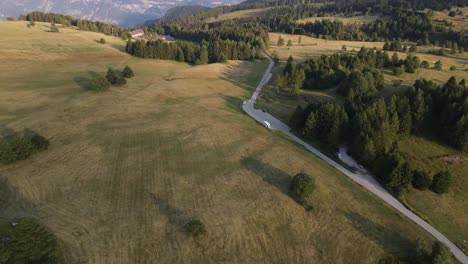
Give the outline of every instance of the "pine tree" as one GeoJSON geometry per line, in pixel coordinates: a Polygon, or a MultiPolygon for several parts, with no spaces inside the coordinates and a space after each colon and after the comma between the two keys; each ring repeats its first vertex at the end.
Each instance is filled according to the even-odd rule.
{"type": "Polygon", "coordinates": [[[287,45],[289,47],[293,46],[292,41],[290,40],[288,40],[287,45]]]}
{"type": "Polygon", "coordinates": [[[284,46],[285,42],[284,44],[284,40],[281,35],[280,35],[278,39],[277,45],[280,46],[284,46]]]}
{"type": "Polygon", "coordinates": [[[122,72],[122,76],[125,78],[130,78],[134,77],[134,73],[132,69],[127,65],[122,72]]]}

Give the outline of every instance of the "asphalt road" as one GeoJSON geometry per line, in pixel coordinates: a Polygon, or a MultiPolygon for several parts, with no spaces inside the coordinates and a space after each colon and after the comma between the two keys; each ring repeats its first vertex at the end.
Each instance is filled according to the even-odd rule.
{"type": "Polygon", "coordinates": [[[262,88],[270,79],[272,75],[271,70],[274,65],[274,61],[268,56],[270,63],[261,81],[255,91],[251,99],[242,106],[243,110],[250,116],[259,122],[263,125],[265,121],[269,122],[271,130],[277,130],[282,132],[314,154],[344,174],[363,187],[377,196],[401,213],[409,218],[428,232],[439,241],[446,245],[458,260],[464,264],[468,264],[468,257],[452,242],[437,230],[415,214],[409,210],[389,193],[368,173],[364,170],[360,170],[355,173],[353,173],[311,146],[295,135],[290,132],[290,128],[272,115],[254,107],[255,102],[262,88]]]}

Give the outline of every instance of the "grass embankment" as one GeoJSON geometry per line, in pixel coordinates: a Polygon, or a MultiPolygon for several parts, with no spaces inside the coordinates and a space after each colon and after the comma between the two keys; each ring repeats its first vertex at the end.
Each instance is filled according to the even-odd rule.
{"type": "Polygon", "coordinates": [[[48,33],[46,26],[41,24],[29,29],[24,22],[0,22],[0,35],[4,36],[0,41],[0,119],[2,130],[31,128],[50,140],[50,148],[28,159],[9,166],[0,166],[0,174],[11,193],[7,207],[0,211],[1,221],[26,216],[35,217],[57,236],[60,260],[64,263],[142,263],[157,260],[162,263],[251,262],[304,263],[373,263],[387,253],[412,258],[417,239],[430,243],[432,238],[409,220],[401,216],[372,195],[310,153],[262,127],[241,111],[239,99],[256,87],[266,62],[234,62],[193,67],[183,63],[133,58],[120,51],[125,43],[116,38],[105,37],[108,44],[99,44],[100,34],[63,29],[58,33],[48,33]],[[88,91],[84,88],[92,76],[105,73],[108,67],[122,67],[129,64],[136,74],[127,85],[100,93],[88,91]],[[316,188],[311,201],[315,211],[308,213],[287,194],[291,176],[303,171],[315,177],[316,188]],[[192,218],[200,219],[205,224],[206,234],[196,239],[187,237],[184,231],[185,223],[192,218]]]}

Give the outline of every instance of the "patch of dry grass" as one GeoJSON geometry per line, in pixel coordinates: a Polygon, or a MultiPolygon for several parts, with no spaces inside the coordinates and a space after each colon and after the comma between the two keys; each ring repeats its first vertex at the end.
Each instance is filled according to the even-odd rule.
{"type": "Polygon", "coordinates": [[[453,30],[457,31],[466,30],[468,27],[468,20],[467,16],[468,12],[468,7],[452,7],[451,10],[436,11],[432,11],[432,18],[435,22],[445,26],[445,25],[444,21],[448,21],[446,22],[453,24],[450,26],[453,30]],[[453,10],[458,13],[458,10],[462,11],[463,15],[458,15],[458,14],[454,17],[452,17],[448,16],[448,13],[453,10]]]}
{"type": "Polygon", "coordinates": [[[37,53],[38,62],[31,62],[28,57],[3,52],[0,56],[0,117],[2,130],[30,128],[50,139],[50,149],[22,162],[0,168],[1,178],[5,179],[12,194],[8,208],[0,211],[0,219],[4,221],[21,216],[33,216],[52,230],[58,238],[61,263],[145,263],[157,261],[163,263],[247,263],[251,262],[306,263],[373,263],[385,254],[412,257],[417,238],[429,243],[433,239],[417,226],[325,163],[280,135],[264,129],[240,110],[241,99],[259,80],[259,68],[265,67],[265,62],[234,62],[193,67],[183,63],[133,58],[119,51],[124,43],[108,36],[108,45],[97,44],[98,34],[64,29],[58,34],[46,33],[41,25],[28,30],[23,22],[0,22],[0,35],[5,36],[0,42],[0,51],[5,49],[37,53]],[[87,80],[95,74],[104,74],[108,66],[120,68],[127,64],[133,68],[136,75],[127,85],[101,93],[86,91],[83,87],[87,80]],[[287,195],[290,177],[303,170],[316,178],[317,188],[311,199],[316,210],[309,214],[287,195]],[[205,223],[207,234],[197,240],[187,237],[181,229],[189,217],[196,217],[205,223]],[[58,43],[70,43],[70,48],[57,50],[58,43]],[[87,54],[100,54],[92,60],[87,54]]]}

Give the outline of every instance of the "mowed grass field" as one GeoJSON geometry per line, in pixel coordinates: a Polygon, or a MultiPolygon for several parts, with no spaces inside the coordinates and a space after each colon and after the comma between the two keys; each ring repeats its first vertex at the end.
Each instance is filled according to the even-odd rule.
{"type": "Polygon", "coordinates": [[[269,9],[271,8],[259,8],[255,9],[252,9],[236,11],[228,13],[222,14],[216,17],[212,17],[207,19],[206,22],[210,23],[217,22],[234,19],[240,19],[244,18],[255,17],[264,13],[269,9]]]}
{"type": "Polygon", "coordinates": [[[244,96],[253,91],[266,65],[264,61],[216,64],[193,67],[183,63],[133,58],[120,51],[125,44],[118,39],[94,33],[63,29],[58,33],[48,33],[46,25],[40,24],[29,30],[24,22],[0,22],[0,120],[2,132],[30,128],[47,137],[51,144],[49,149],[13,165],[0,165],[0,182],[5,182],[10,193],[8,206],[0,210],[0,220],[4,222],[20,217],[35,217],[58,237],[60,263],[373,263],[389,253],[411,260],[418,242],[428,245],[434,240],[420,228],[350,180],[314,156],[277,133],[270,132],[243,113],[239,108],[244,96]],[[125,86],[98,93],[87,91],[84,87],[92,76],[105,73],[108,67],[122,68],[128,63],[137,75],[125,86]],[[308,173],[316,179],[316,189],[312,197],[313,211],[307,212],[286,194],[291,176],[302,171],[308,173]],[[183,226],[191,216],[200,219],[206,224],[207,233],[198,239],[188,238],[183,231],[183,226]],[[101,37],[108,39],[106,46],[95,42],[101,37]]]}
{"type": "MultiPolygon", "coordinates": [[[[466,191],[468,187],[467,173],[468,169],[468,158],[466,153],[460,152],[427,139],[413,137],[401,143],[402,150],[406,153],[408,160],[416,167],[427,170],[434,174],[444,169],[450,170],[454,176],[453,189],[447,194],[439,195],[429,191],[413,191],[402,199],[416,212],[422,216],[456,243],[468,247],[465,241],[468,236],[468,211],[466,191]]],[[[437,56],[425,53],[430,47],[422,47],[415,55],[422,60],[428,60],[431,64],[440,58],[444,66],[442,71],[430,69],[420,69],[414,74],[405,73],[400,76],[394,76],[388,69],[384,70],[386,87],[380,94],[387,96],[404,91],[413,84],[415,80],[423,78],[429,79],[441,84],[445,83],[451,76],[456,76],[458,81],[467,77],[467,70],[448,71],[448,65],[455,65],[460,69],[466,69],[468,62],[468,57],[467,53],[443,56],[437,56]],[[402,84],[396,87],[392,84],[396,81],[402,84]]],[[[323,90],[303,90],[298,97],[292,97],[278,92],[273,80],[282,72],[285,63],[281,63],[274,69],[275,73],[273,79],[261,94],[258,101],[258,107],[266,109],[285,122],[287,122],[298,105],[306,106],[310,103],[330,101],[342,102],[343,97],[336,93],[335,89],[323,90]]],[[[375,42],[338,41],[324,40],[302,36],[302,46],[296,46],[298,36],[282,34],[283,38],[292,40],[295,45],[289,48],[276,46],[277,40],[280,34],[270,33],[270,47],[272,51],[277,53],[282,61],[292,55],[298,63],[308,58],[316,58],[323,54],[328,55],[341,52],[341,46],[346,45],[349,52],[357,52],[361,46],[380,49],[383,47],[383,43],[375,42]]],[[[407,54],[398,52],[399,58],[405,58],[407,54]]]]}

